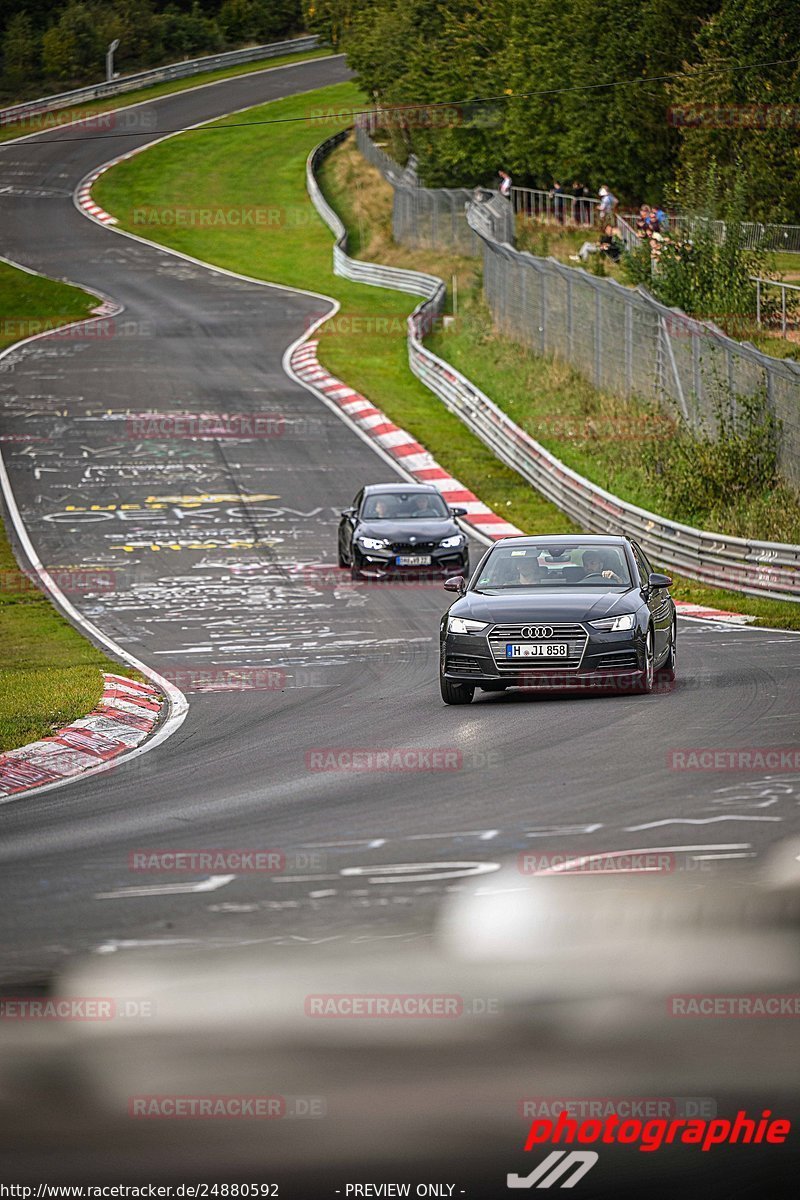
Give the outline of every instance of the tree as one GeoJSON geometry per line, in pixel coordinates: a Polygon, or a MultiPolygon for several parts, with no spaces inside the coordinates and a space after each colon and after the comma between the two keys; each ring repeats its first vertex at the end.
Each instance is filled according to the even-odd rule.
{"type": "Polygon", "coordinates": [[[681,136],[677,197],[686,207],[695,203],[688,186],[692,177],[698,178],[711,157],[719,164],[723,183],[729,188],[739,178],[744,179],[746,208],[752,219],[797,222],[800,215],[800,64],[776,60],[796,59],[800,38],[800,5],[777,0],[723,0],[720,9],[705,23],[698,37],[699,61],[688,69],[687,78],[676,82],[670,92],[675,119],[689,123],[677,125],[681,136]],[[745,63],[775,63],[742,70],[745,63]]]}
{"type": "Polygon", "coordinates": [[[31,19],[26,12],[19,12],[11,18],[5,32],[2,45],[3,65],[3,79],[6,86],[12,89],[20,87],[25,81],[34,77],[38,71],[40,48],[40,42],[34,32],[31,19]]]}
{"type": "Polygon", "coordinates": [[[78,2],[72,2],[62,13],[58,23],[46,31],[42,40],[42,60],[43,72],[48,79],[61,82],[78,80],[82,77],[97,78],[103,67],[105,45],[92,12],[88,7],[78,2]]]}

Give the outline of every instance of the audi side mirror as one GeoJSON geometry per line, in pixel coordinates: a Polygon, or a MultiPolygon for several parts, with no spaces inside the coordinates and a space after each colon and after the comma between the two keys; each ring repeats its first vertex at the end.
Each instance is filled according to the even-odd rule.
{"type": "Polygon", "coordinates": [[[467,510],[463,507],[451,507],[450,511],[453,517],[462,517],[467,515],[467,510]]]}
{"type": "Polygon", "coordinates": [[[456,592],[462,595],[466,592],[466,582],[462,576],[453,576],[455,577],[450,577],[445,580],[443,586],[445,590],[456,592]]]}
{"type": "Polygon", "coordinates": [[[650,573],[648,580],[648,587],[653,590],[668,587],[672,584],[672,578],[664,574],[656,573],[650,573]]]}

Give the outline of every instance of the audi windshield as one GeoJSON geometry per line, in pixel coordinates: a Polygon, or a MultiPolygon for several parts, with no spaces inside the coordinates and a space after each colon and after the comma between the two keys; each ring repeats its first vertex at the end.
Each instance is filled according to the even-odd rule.
{"type": "Polygon", "coordinates": [[[631,577],[624,549],[618,544],[583,543],[571,540],[567,546],[529,545],[521,547],[499,545],[489,555],[474,586],[477,591],[501,591],[524,588],[568,587],[627,588],[631,587],[631,577]]]}

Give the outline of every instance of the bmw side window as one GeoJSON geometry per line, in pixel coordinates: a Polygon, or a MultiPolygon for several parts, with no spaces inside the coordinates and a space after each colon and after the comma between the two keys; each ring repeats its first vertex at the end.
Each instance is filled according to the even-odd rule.
{"type": "Polygon", "coordinates": [[[362,488],[357,494],[353,501],[352,506],[356,513],[359,514],[361,508],[364,492],[362,488]]]}

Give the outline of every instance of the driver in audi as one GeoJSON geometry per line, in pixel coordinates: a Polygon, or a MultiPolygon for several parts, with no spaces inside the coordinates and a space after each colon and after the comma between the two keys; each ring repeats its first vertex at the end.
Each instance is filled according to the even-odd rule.
{"type": "Polygon", "coordinates": [[[593,575],[599,575],[617,584],[622,584],[620,577],[606,566],[606,560],[601,551],[590,549],[583,553],[582,558],[582,562],[584,569],[584,578],[593,575]]]}

